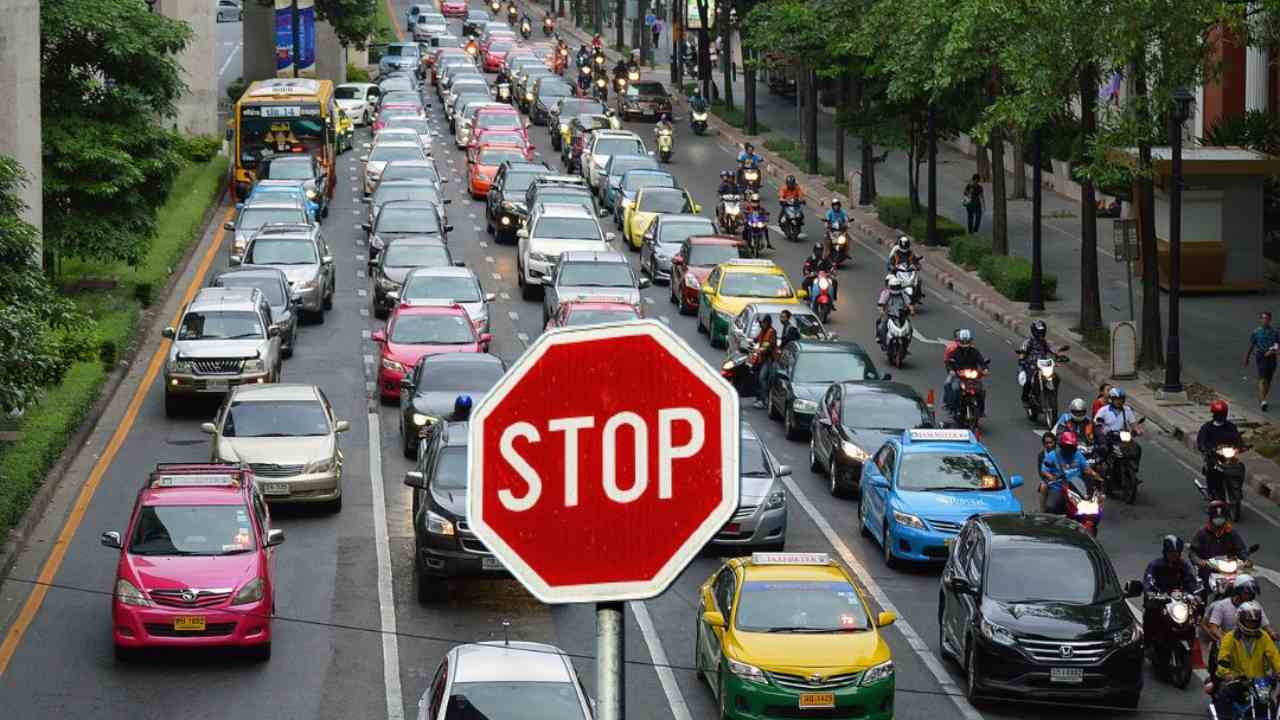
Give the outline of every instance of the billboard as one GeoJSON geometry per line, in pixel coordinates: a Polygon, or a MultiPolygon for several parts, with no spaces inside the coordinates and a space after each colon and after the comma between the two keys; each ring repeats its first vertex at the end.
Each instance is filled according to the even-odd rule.
{"type": "Polygon", "coordinates": [[[297,77],[316,77],[316,33],[314,0],[295,0],[297,8],[298,29],[297,72],[297,77]]]}
{"type": "Polygon", "coordinates": [[[291,0],[275,0],[275,41],[276,77],[293,77],[293,9],[291,0]]]}
{"type": "Polygon", "coordinates": [[[274,0],[275,14],[275,37],[276,77],[315,77],[316,36],[314,0],[274,0]],[[295,39],[295,20],[297,24],[295,39]]]}

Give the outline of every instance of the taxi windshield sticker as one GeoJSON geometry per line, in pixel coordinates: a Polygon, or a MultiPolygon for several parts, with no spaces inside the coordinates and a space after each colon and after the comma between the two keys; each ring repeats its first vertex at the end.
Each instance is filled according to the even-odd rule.
{"type": "Polygon", "coordinates": [[[996,476],[989,474],[984,474],[981,479],[981,489],[986,490],[1000,489],[1000,481],[996,476]]]}

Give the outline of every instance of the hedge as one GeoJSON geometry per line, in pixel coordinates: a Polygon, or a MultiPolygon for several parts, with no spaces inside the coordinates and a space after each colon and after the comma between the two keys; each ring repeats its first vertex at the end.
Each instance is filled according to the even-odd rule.
{"type": "Polygon", "coordinates": [[[347,81],[354,83],[364,82],[365,83],[370,82],[370,75],[366,69],[353,63],[348,63],[346,69],[347,81]]]}
{"type": "Polygon", "coordinates": [[[986,237],[966,235],[952,241],[949,249],[948,256],[951,261],[970,269],[977,269],[981,264],[982,260],[991,254],[991,243],[986,237]]]}
{"type": "MultiPolygon", "coordinates": [[[[989,255],[980,261],[979,276],[1008,299],[1018,301],[1030,301],[1031,262],[1023,257],[989,255]]],[[[1057,277],[1050,273],[1042,273],[1042,283],[1045,299],[1050,301],[1056,297],[1057,277]]]]}
{"type": "MultiPolygon", "coordinates": [[[[912,213],[909,199],[901,196],[878,196],[875,201],[879,218],[884,223],[905,233],[922,242],[927,239],[927,218],[924,213],[912,213]]],[[[938,245],[948,245],[955,239],[967,235],[966,228],[940,215],[936,217],[938,245]]]]}

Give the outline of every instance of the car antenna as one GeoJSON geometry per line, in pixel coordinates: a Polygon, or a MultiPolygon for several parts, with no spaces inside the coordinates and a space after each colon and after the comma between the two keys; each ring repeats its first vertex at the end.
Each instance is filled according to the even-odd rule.
{"type": "Polygon", "coordinates": [[[505,619],[501,621],[504,635],[504,645],[509,645],[509,629],[511,624],[509,620],[505,619]]]}

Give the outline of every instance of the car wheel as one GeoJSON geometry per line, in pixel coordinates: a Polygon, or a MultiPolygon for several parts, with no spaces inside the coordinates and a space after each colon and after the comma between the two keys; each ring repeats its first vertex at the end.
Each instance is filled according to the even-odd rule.
{"type": "Polygon", "coordinates": [[[785,414],[784,423],[784,427],[787,439],[792,440],[798,440],[802,438],[804,434],[804,430],[799,426],[792,409],[788,408],[785,414]]]}
{"type": "Polygon", "coordinates": [[[707,330],[702,323],[701,315],[702,314],[698,313],[696,325],[697,327],[697,332],[700,334],[707,334],[707,330]]]}
{"type": "Polygon", "coordinates": [[[420,603],[429,604],[439,601],[443,596],[443,578],[431,576],[422,571],[419,560],[415,558],[414,569],[415,581],[418,599],[420,603]]]}
{"type": "Polygon", "coordinates": [[[702,667],[701,648],[701,635],[702,637],[701,622],[695,624],[695,643],[693,651],[693,655],[695,667],[695,678],[700,682],[706,683],[707,680],[702,667]]]}
{"type": "Polygon", "coordinates": [[[260,662],[265,662],[270,660],[272,651],[272,645],[270,641],[256,646],[251,647],[248,651],[248,655],[253,661],[260,662]]]}
{"type": "Polygon", "coordinates": [[[540,286],[526,282],[521,284],[522,299],[529,301],[538,301],[540,294],[540,286]]]}
{"type": "Polygon", "coordinates": [[[404,421],[402,417],[401,424],[401,436],[402,440],[404,457],[411,460],[417,460],[417,438],[412,436],[408,432],[404,421]]]}
{"type": "Polygon", "coordinates": [[[166,393],[164,397],[164,407],[166,417],[171,418],[178,416],[181,410],[181,406],[176,396],[166,393]]]}
{"type": "Polygon", "coordinates": [[[332,288],[330,288],[328,293],[325,296],[323,300],[322,306],[324,310],[331,310],[333,307],[334,294],[332,288]]]}
{"type": "Polygon", "coordinates": [[[885,566],[891,569],[897,568],[900,563],[893,550],[893,539],[886,520],[883,528],[882,543],[883,558],[885,566]]]}
{"type": "Polygon", "coordinates": [[[863,500],[862,496],[858,496],[856,500],[856,509],[855,513],[860,533],[864,538],[873,539],[873,537],[865,522],[865,518],[863,514],[863,500]]]}
{"type": "Polygon", "coordinates": [[[978,658],[976,644],[970,639],[967,650],[965,666],[966,676],[965,694],[970,703],[976,707],[979,705],[981,692],[979,676],[978,658]]]}
{"type": "Polygon", "coordinates": [[[389,315],[389,309],[381,307],[376,301],[373,304],[373,314],[376,319],[386,319],[389,315]]]}
{"type": "Polygon", "coordinates": [[[944,661],[950,658],[953,658],[953,654],[948,650],[945,638],[945,634],[943,625],[945,614],[945,595],[939,592],[939,608],[937,621],[938,623],[938,640],[939,654],[944,661]]]}
{"type": "Polygon", "coordinates": [[[336,499],[326,502],[325,507],[326,511],[332,514],[336,514],[341,512],[343,505],[343,498],[340,494],[336,499]]]}
{"type": "Polygon", "coordinates": [[[322,310],[311,313],[311,318],[315,324],[324,324],[325,320],[325,312],[322,310]]]}
{"type": "Polygon", "coordinates": [[[814,436],[811,435],[809,446],[809,460],[811,471],[821,474],[825,471],[818,459],[816,452],[814,436]]]}
{"type": "Polygon", "coordinates": [[[776,405],[773,400],[772,394],[768,389],[764,389],[765,395],[764,403],[765,402],[768,418],[774,420],[779,420],[783,417],[781,413],[776,407],[776,405]]]}

